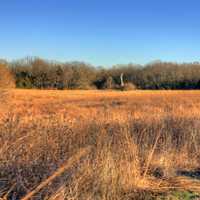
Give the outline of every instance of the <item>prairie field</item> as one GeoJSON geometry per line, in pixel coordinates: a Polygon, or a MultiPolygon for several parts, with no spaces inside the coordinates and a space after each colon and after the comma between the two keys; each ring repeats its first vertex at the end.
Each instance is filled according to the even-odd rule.
{"type": "Polygon", "coordinates": [[[20,199],[24,200],[31,199],[65,200],[113,200],[188,199],[199,199],[200,191],[200,91],[161,91],[139,90],[123,92],[119,91],[108,91],[92,90],[88,91],[74,90],[69,91],[47,90],[34,90],[12,89],[2,93],[0,108],[0,193],[2,199],[20,199]]]}

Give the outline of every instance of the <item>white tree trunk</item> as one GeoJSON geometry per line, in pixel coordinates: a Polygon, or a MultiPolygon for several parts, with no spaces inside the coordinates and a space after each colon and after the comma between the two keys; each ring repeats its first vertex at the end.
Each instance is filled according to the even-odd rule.
{"type": "Polygon", "coordinates": [[[124,82],[123,78],[124,74],[122,72],[120,76],[120,81],[121,87],[124,87],[124,82]]]}

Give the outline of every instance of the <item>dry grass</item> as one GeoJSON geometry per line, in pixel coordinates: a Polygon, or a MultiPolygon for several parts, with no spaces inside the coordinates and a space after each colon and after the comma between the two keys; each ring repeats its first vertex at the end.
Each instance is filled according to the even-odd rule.
{"type": "Polygon", "coordinates": [[[2,199],[23,199],[76,200],[84,200],[155,199],[157,193],[165,193],[173,189],[182,190],[190,190],[200,192],[200,182],[197,176],[189,178],[190,172],[195,174],[199,167],[200,163],[199,147],[200,143],[200,91],[133,91],[129,92],[103,91],[50,91],[28,90],[9,90],[9,97],[0,107],[0,140],[1,144],[0,151],[0,188],[2,199]],[[87,154],[77,159],[77,152],[88,147],[92,148],[87,154]],[[75,159],[76,163],[69,166],[57,174],[65,162],[75,159]]]}

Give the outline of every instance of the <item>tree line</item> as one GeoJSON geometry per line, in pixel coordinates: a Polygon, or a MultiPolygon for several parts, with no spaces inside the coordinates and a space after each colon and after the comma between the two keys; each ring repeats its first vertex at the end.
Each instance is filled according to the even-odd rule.
{"type": "MultiPolygon", "coordinates": [[[[27,58],[10,62],[4,61],[0,61],[0,65],[5,65],[7,69],[9,69],[15,81],[16,87],[21,88],[55,89],[128,89],[196,89],[200,89],[200,63],[197,62],[193,63],[181,63],[163,62],[159,61],[150,63],[145,65],[130,64],[122,65],[116,65],[110,68],[102,67],[96,67],[84,62],[70,62],[62,63],[46,60],[39,58],[27,58]],[[124,84],[122,87],[121,78],[123,74],[123,80],[124,84]]],[[[6,74],[4,69],[4,73],[0,73],[0,81],[3,74],[6,74]]]]}

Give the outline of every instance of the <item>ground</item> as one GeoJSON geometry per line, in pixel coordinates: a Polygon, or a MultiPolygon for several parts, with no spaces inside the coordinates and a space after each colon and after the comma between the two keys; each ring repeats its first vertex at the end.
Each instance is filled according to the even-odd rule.
{"type": "Polygon", "coordinates": [[[125,199],[198,199],[200,191],[200,157],[199,153],[200,137],[200,91],[142,91],[138,90],[125,92],[117,91],[90,91],[26,90],[14,89],[6,92],[1,100],[0,111],[0,135],[1,147],[0,151],[1,169],[0,177],[2,181],[1,186],[2,195],[8,199],[20,199],[28,194],[60,169],[71,158],[75,158],[78,153],[90,149],[82,158],[77,159],[73,165],[61,174],[56,175],[56,179],[43,187],[34,195],[34,199],[92,199],[125,199]]]}

